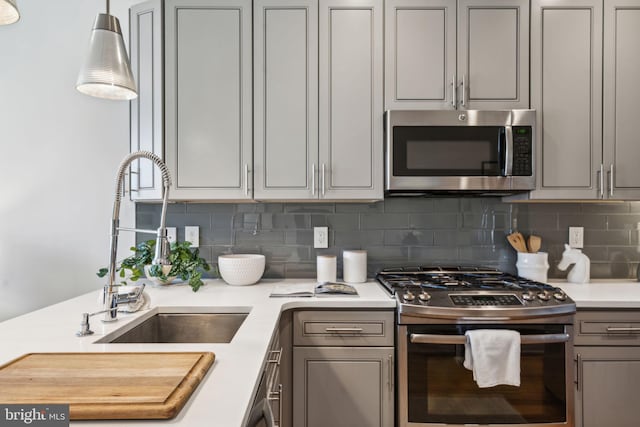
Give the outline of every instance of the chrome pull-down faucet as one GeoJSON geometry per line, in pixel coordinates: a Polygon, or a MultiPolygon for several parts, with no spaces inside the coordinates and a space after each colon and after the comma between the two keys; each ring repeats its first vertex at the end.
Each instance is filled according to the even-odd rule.
{"type": "Polygon", "coordinates": [[[170,245],[167,239],[166,222],[166,213],[168,201],[169,189],[171,181],[168,168],[161,158],[151,152],[139,151],[130,154],[124,158],[119,167],[116,178],[116,187],[111,226],[110,251],[108,278],[108,284],[104,286],[103,299],[103,308],[105,315],[103,322],[117,321],[118,292],[115,288],[117,245],[119,230],[157,234],[154,259],[151,264],[169,265],[168,257],[170,252],[170,245]],[[119,219],[121,199],[121,190],[124,184],[124,179],[127,167],[135,160],[145,158],[150,160],[160,169],[163,183],[163,199],[160,223],[160,227],[156,230],[147,230],[119,227],[119,219]]]}

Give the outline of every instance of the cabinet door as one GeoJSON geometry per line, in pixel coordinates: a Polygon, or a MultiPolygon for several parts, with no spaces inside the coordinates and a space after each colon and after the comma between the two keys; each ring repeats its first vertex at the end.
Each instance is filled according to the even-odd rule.
{"type": "Polygon", "coordinates": [[[293,425],[297,427],[351,427],[356,426],[379,427],[393,427],[393,356],[394,352],[392,347],[365,347],[361,348],[341,347],[295,347],[293,351],[293,376],[294,380],[293,405],[293,425]]]}
{"type": "Polygon", "coordinates": [[[320,199],[363,199],[374,200],[383,198],[383,66],[383,15],[382,0],[319,0],[319,119],[320,199]]]}
{"type": "MultiPolygon", "coordinates": [[[[164,159],[163,120],[163,81],[162,46],[162,7],[161,0],[152,0],[130,7],[130,51],[132,71],[138,88],[138,97],[130,102],[130,151],[149,151],[164,159]]],[[[132,200],[162,199],[162,181],[160,172],[149,159],[141,159],[134,162],[131,166],[129,176],[132,200]]]]}
{"type": "Polygon", "coordinates": [[[640,347],[576,347],[575,352],[578,363],[577,368],[576,419],[578,427],[636,427],[638,423],[638,405],[640,401],[638,395],[638,385],[640,381],[640,347]]]}
{"type": "Polygon", "coordinates": [[[459,108],[472,109],[508,109],[529,108],[529,0],[459,0],[458,21],[458,60],[459,108]]]}
{"type": "Polygon", "coordinates": [[[318,8],[316,0],[255,0],[254,5],[254,178],[255,187],[254,194],[255,199],[297,199],[318,198],[316,172],[318,168],[318,8]]]}
{"type": "Polygon", "coordinates": [[[456,3],[446,0],[386,0],[385,8],[385,109],[455,109],[453,100],[456,69],[456,3]]]}
{"type": "Polygon", "coordinates": [[[252,95],[251,0],[166,0],[165,4],[166,142],[165,155],[172,178],[171,199],[202,199],[251,199],[250,172],[252,165],[252,95]]]}
{"type": "Polygon", "coordinates": [[[537,110],[537,137],[536,141],[537,175],[537,190],[531,193],[531,198],[568,198],[591,199],[600,197],[602,176],[600,169],[602,154],[602,48],[602,4],[600,0],[533,0],[531,26],[531,86],[532,108],[537,110]]]}
{"type": "Polygon", "coordinates": [[[636,104],[640,96],[640,86],[636,80],[640,72],[640,58],[637,53],[640,42],[640,3],[636,0],[604,0],[604,109],[603,113],[604,151],[604,164],[606,175],[607,198],[640,200],[640,169],[637,164],[640,157],[640,137],[636,123],[636,104]]]}

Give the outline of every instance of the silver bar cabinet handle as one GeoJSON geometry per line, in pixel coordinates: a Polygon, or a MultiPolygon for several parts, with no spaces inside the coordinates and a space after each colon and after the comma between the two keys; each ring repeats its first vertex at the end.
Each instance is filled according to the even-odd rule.
{"type": "Polygon", "coordinates": [[[640,332],[640,327],[608,327],[606,328],[607,332],[640,332]]]}
{"type": "Polygon", "coordinates": [[[316,167],[315,163],[312,163],[312,167],[311,182],[312,195],[315,196],[315,185],[316,187],[315,181],[316,167]]]}
{"type": "Polygon", "coordinates": [[[614,196],[614,165],[612,164],[610,164],[609,177],[609,196],[612,197],[614,196]]]}
{"type": "Polygon", "coordinates": [[[322,175],[321,180],[321,195],[324,196],[325,194],[325,165],[324,162],[321,166],[321,171],[322,175]]]}
{"type": "Polygon", "coordinates": [[[461,105],[462,107],[466,107],[466,74],[463,74],[462,81],[462,90],[461,105]]]}
{"type": "Polygon", "coordinates": [[[249,168],[247,163],[244,164],[245,185],[245,196],[248,196],[249,194],[249,168]]]}
{"type": "MultiPolygon", "coordinates": [[[[410,342],[420,344],[464,344],[466,340],[465,335],[449,335],[427,334],[410,334],[410,342]]],[[[564,334],[550,334],[528,335],[521,335],[521,344],[525,345],[528,344],[553,343],[560,343],[569,341],[570,337],[568,334],[564,334]]]]}
{"type": "Polygon", "coordinates": [[[269,357],[267,361],[267,363],[274,363],[278,365],[280,364],[282,353],[282,349],[278,350],[273,350],[269,352],[269,357]],[[274,356],[273,358],[271,357],[274,356]]]}
{"type": "Polygon", "coordinates": [[[387,360],[388,366],[388,386],[390,391],[393,391],[394,387],[394,362],[393,357],[394,356],[390,355],[387,360]]]}
{"type": "Polygon", "coordinates": [[[324,329],[326,332],[337,333],[361,333],[363,332],[363,328],[353,327],[328,327],[324,329]]]}
{"type": "Polygon", "coordinates": [[[599,188],[600,198],[604,198],[604,175],[603,164],[601,164],[598,172],[598,176],[599,188]]]}
{"type": "Polygon", "coordinates": [[[452,84],[451,82],[452,88],[452,102],[451,102],[453,109],[457,109],[457,91],[456,78],[455,73],[452,77],[452,84]]]}
{"type": "Polygon", "coordinates": [[[580,353],[577,353],[576,358],[576,378],[575,382],[577,391],[580,391],[580,384],[582,375],[582,357],[580,353]]]}

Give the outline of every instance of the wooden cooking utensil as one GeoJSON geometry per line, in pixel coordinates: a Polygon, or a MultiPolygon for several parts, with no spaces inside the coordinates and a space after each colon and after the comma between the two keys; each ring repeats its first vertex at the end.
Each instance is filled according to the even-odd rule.
{"type": "Polygon", "coordinates": [[[522,234],[518,232],[515,232],[508,235],[507,239],[511,245],[516,251],[525,253],[528,252],[525,240],[522,234]]]}
{"type": "Polygon", "coordinates": [[[534,235],[530,235],[528,239],[528,246],[529,252],[533,253],[537,253],[540,249],[541,245],[541,237],[539,236],[534,235]]]}

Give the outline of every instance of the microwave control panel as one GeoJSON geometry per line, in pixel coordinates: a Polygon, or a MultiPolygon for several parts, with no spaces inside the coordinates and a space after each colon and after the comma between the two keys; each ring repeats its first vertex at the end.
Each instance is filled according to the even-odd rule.
{"type": "Polygon", "coordinates": [[[533,155],[532,150],[532,126],[513,126],[513,163],[512,176],[531,176],[533,172],[532,169],[532,159],[533,155]]]}

